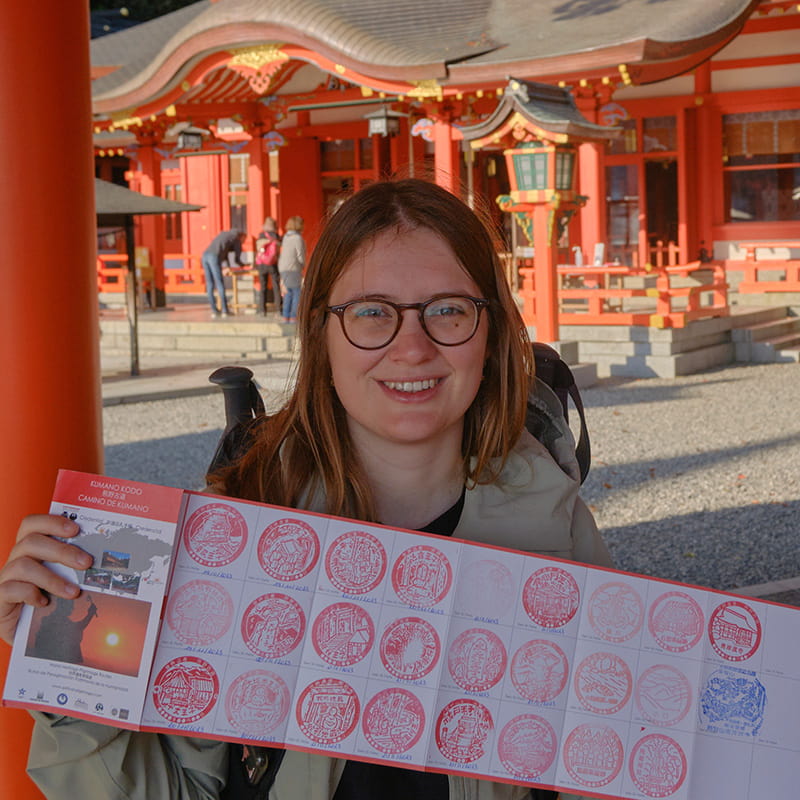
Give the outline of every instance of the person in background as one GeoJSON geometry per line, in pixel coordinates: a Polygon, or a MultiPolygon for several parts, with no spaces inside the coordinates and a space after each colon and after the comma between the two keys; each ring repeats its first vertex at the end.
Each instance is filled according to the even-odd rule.
{"type": "Polygon", "coordinates": [[[292,216],[287,220],[278,263],[278,268],[283,289],[283,296],[282,315],[285,322],[296,322],[299,305],[303,271],[305,266],[306,256],[306,248],[302,233],[304,226],[304,220],[299,216],[292,216]]]}
{"type": "Polygon", "coordinates": [[[256,293],[256,312],[265,316],[267,312],[267,281],[271,278],[273,300],[277,312],[281,312],[281,286],[278,265],[278,258],[280,250],[280,240],[275,219],[268,216],[264,221],[262,231],[258,234],[256,242],[255,268],[258,272],[259,287],[256,293]]]}
{"type": "MultiPolygon", "coordinates": [[[[446,189],[417,179],[373,182],[345,202],[328,222],[310,258],[298,318],[300,352],[293,392],[282,408],[254,427],[249,447],[236,462],[206,477],[210,491],[219,494],[592,564],[612,565],[591,513],[579,495],[579,482],[553,459],[546,447],[525,430],[526,407],[534,369],[532,349],[489,229],[474,212],[446,189]]],[[[125,730],[84,720],[33,711],[36,721],[27,771],[49,800],[152,800],[240,800],[244,797],[266,797],[266,787],[254,793],[244,757],[252,747],[201,738],[125,730]]],[[[269,797],[290,800],[553,800],[554,792],[469,777],[424,772],[286,749],[269,797]]],[[[8,561],[0,572],[0,637],[10,643],[22,604],[44,607],[55,597],[76,598],[82,590],[59,577],[41,562],[57,562],[74,569],[87,569],[92,557],[68,541],[79,531],[75,523],[55,515],[34,515],[23,519],[8,561]]],[[[271,752],[264,765],[278,760],[271,752]]]]}
{"type": "Polygon", "coordinates": [[[240,267],[244,266],[242,259],[242,245],[246,237],[244,232],[234,228],[220,233],[214,238],[202,254],[201,262],[203,266],[208,298],[213,318],[220,316],[226,317],[230,315],[225,290],[223,272],[229,266],[229,256],[233,252],[236,265],[240,267]],[[217,308],[214,293],[215,289],[219,296],[221,308],[217,308]]]}

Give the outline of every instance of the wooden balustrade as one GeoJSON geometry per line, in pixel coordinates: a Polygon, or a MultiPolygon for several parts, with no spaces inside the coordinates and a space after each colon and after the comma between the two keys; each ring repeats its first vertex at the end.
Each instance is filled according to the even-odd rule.
{"type": "Polygon", "coordinates": [[[772,292],[800,292],[800,259],[788,257],[783,259],[773,258],[759,259],[757,252],[760,249],[786,248],[790,250],[800,250],[800,240],[785,241],[739,242],[738,246],[746,252],[744,260],[727,260],[726,265],[729,270],[740,270],[745,274],[736,291],[745,294],[758,294],[772,292]],[[783,272],[783,277],[778,279],[762,277],[762,273],[783,272]]]}
{"type": "Polygon", "coordinates": [[[724,316],[729,313],[725,272],[721,265],[694,262],[689,264],[638,269],[612,265],[594,267],[558,266],[558,272],[561,279],[559,325],[638,325],[662,328],[683,328],[687,322],[705,317],[724,316]],[[694,285],[677,285],[677,278],[697,280],[694,285]],[[630,286],[625,283],[638,282],[640,286],[630,286]]]}

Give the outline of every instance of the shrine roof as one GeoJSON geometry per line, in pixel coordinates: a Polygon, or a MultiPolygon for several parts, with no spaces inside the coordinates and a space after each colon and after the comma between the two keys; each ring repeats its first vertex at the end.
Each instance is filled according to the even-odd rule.
{"type": "Polygon", "coordinates": [[[170,213],[201,210],[203,206],[188,204],[143,194],[95,177],[95,206],[97,215],[108,217],[128,214],[143,215],[170,213]]]}
{"type": "Polygon", "coordinates": [[[157,95],[194,62],[212,52],[271,42],[301,45],[363,75],[392,80],[438,80],[442,85],[506,79],[507,74],[539,79],[565,71],[673,61],[724,45],[741,27],[759,0],[512,0],[300,0],[204,0],[140,25],[91,41],[94,100],[157,95]]]}

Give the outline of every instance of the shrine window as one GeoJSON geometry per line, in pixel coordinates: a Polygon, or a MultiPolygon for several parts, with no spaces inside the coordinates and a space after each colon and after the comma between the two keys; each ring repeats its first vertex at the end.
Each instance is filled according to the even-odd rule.
{"type": "Polygon", "coordinates": [[[727,222],[800,221],[800,108],[776,111],[739,113],[723,115],[724,179],[725,217],[727,222]]]}
{"type": "MultiPolygon", "coordinates": [[[[165,223],[165,236],[166,240],[178,240],[182,239],[182,217],[181,212],[178,212],[164,215],[165,223]]],[[[163,187],[163,194],[166,199],[177,202],[182,202],[182,184],[168,184],[163,187]]]]}
{"type": "Polygon", "coordinates": [[[248,177],[249,161],[249,154],[229,154],[229,191],[230,227],[244,231],[248,231],[247,216],[248,177]]]}

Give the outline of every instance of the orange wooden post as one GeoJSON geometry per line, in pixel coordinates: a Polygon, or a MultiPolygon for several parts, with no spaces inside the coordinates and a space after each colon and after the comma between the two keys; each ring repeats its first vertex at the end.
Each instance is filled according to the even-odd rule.
{"type": "Polygon", "coordinates": [[[460,173],[459,156],[459,144],[455,139],[455,128],[446,121],[437,120],[434,124],[433,134],[434,140],[434,156],[435,178],[436,183],[454,194],[459,194],[459,177],[460,173]]]}
{"type": "MultiPolygon", "coordinates": [[[[92,471],[102,470],[102,446],[98,340],[98,312],[95,266],[95,221],[91,123],[88,4],[77,0],[44,0],[40,3],[12,3],[4,6],[3,26],[16,34],[5,36],[0,52],[0,113],[5,123],[0,128],[0,239],[3,243],[4,304],[0,320],[0,362],[3,368],[0,427],[3,456],[0,460],[0,515],[0,559],[5,560],[21,516],[48,508],[58,467],[92,471]],[[48,54],[57,54],[57,69],[48,54]]],[[[0,709],[0,797],[31,800],[42,796],[25,775],[31,721],[27,712],[0,709]]],[[[8,647],[0,646],[0,671],[5,680],[8,647]]]]}
{"type": "Polygon", "coordinates": [[[536,337],[538,341],[554,343],[559,340],[559,326],[558,322],[559,306],[559,281],[556,262],[556,235],[554,229],[556,224],[550,225],[550,217],[556,213],[547,204],[541,203],[534,206],[533,213],[534,260],[535,285],[536,337]]]}

